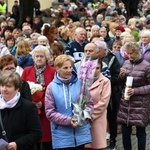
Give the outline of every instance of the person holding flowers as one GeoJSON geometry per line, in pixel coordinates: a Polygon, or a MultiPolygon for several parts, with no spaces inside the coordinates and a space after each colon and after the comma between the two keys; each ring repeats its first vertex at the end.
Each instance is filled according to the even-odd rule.
{"type": "Polygon", "coordinates": [[[105,149],[107,145],[106,140],[106,136],[107,118],[107,108],[109,101],[111,93],[111,85],[110,80],[101,73],[102,64],[102,60],[100,58],[97,63],[97,66],[94,75],[93,79],[93,83],[89,89],[90,93],[94,103],[94,110],[92,116],[92,121],[90,121],[91,127],[91,129],[92,143],[85,145],[85,150],[103,150],[105,149]]]}
{"type": "Polygon", "coordinates": [[[77,74],[73,71],[73,63],[72,59],[68,56],[64,54],[57,57],[54,64],[56,68],[56,71],[55,76],[53,80],[48,86],[46,91],[45,100],[45,110],[47,118],[51,121],[52,141],[53,149],[56,150],[84,150],[84,145],[88,143],[92,142],[90,131],[89,119],[92,114],[93,110],[93,101],[88,91],[86,91],[86,87],[83,86],[83,81],[77,78],[77,74]],[[76,105],[79,109],[80,107],[80,112],[82,115],[77,114],[74,112],[79,112],[75,109],[76,105]],[[86,93],[86,100],[84,97],[86,93]]]}
{"type": "MultiPolygon", "coordinates": [[[[42,126],[42,129],[43,133],[42,138],[38,144],[37,145],[37,149],[40,150],[42,144],[43,149],[46,150],[52,150],[51,144],[51,140],[50,123],[45,114],[45,101],[44,103],[45,91],[46,89],[48,84],[52,81],[55,73],[55,68],[52,67],[47,64],[49,63],[47,63],[50,58],[50,54],[48,48],[44,46],[40,45],[38,45],[32,52],[32,57],[34,61],[34,65],[29,67],[26,67],[23,72],[22,77],[22,79],[28,81],[31,86],[31,82],[33,82],[37,84],[40,84],[43,88],[42,90],[38,90],[37,99],[35,95],[33,100],[37,107],[40,111],[39,115],[42,126]],[[39,95],[40,93],[40,97],[39,95]]],[[[33,94],[32,97],[33,99],[33,94]]]]}

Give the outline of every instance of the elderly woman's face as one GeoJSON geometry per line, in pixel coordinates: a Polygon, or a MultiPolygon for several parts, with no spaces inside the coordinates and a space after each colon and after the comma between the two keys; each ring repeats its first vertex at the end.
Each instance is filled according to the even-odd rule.
{"type": "Polygon", "coordinates": [[[42,52],[36,52],[35,55],[34,62],[37,66],[39,68],[44,67],[42,66],[46,65],[46,58],[44,53],[42,52]]]}
{"type": "Polygon", "coordinates": [[[142,43],[145,45],[148,45],[146,44],[150,43],[150,37],[145,35],[142,35],[141,38],[142,43]]]}
{"type": "Polygon", "coordinates": [[[72,65],[70,61],[65,61],[67,62],[64,62],[62,66],[59,68],[56,67],[58,73],[60,77],[67,79],[71,77],[72,67],[72,65]]]}
{"type": "Polygon", "coordinates": [[[126,50],[126,52],[129,58],[129,60],[135,60],[139,54],[139,51],[134,51],[130,49],[126,50]]]}
{"type": "Polygon", "coordinates": [[[5,101],[8,101],[12,99],[16,94],[19,90],[20,89],[15,89],[15,86],[11,83],[7,82],[9,83],[4,84],[6,85],[1,85],[1,89],[0,87],[1,91],[1,94],[5,101]]]}
{"type": "Polygon", "coordinates": [[[40,40],[39,39],[38,44],[46,46],[47,45],[47,41],[45,40],[40,40]]]}

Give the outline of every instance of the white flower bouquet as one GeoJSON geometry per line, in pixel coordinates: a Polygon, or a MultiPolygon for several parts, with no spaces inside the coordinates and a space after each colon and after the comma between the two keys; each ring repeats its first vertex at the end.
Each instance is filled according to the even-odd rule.
{"type": "MultiPolygon", "coordinates": [[[[40,84],[39,84],[32,82],[28,81],[28,82],[32,96],[32,101],[36,103],[40,101],[44,96],[44,87],[40,84]]],[[[41,112],[39,108],[38,110],[38,114],[41,114],[41,112]]]]}

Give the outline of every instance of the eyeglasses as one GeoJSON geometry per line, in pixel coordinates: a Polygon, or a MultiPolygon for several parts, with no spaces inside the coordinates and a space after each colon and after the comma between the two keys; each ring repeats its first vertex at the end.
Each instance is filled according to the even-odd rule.
{"type": "Polygon", "coordinates": [[[17,69],[15,67],[11,67],[9,68],[5,68],[2,70],[7,71],[11,70],[13,72],[17,69]]]}

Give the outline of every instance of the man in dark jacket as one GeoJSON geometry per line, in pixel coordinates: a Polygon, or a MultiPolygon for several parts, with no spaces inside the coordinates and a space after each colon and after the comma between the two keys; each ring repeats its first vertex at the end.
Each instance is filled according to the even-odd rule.
{"type": "Polygon", "coordinates": [[[80,27],[78,27],[77,29],[76,27],[75,34],[75,40],[71,42],[67,45],[65,49],[65,53],[73,58],[75,63],[79,61],[81,61],[82,57],[83,59],[84,53],[84,49],[85,45],[89,42],[86,41],[86,30],[84,28],[80,27]]]}

